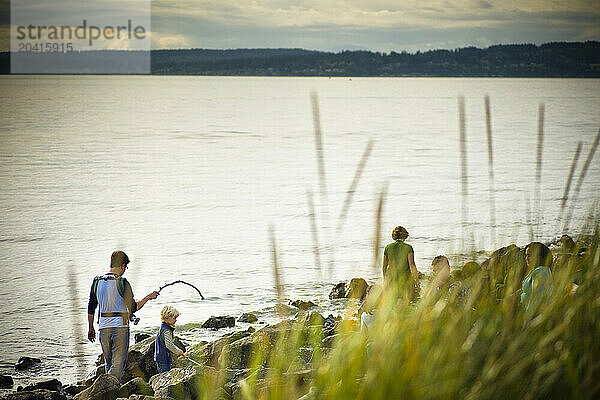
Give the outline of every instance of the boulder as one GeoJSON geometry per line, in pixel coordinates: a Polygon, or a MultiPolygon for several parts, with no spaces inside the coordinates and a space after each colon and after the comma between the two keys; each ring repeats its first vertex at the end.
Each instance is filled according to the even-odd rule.
{"type": "MultiPolygon", "coordinates": [[[[207,365],[216,366],[218,365],[218,360],[221,354],[223,347],[228,344],[248,336],[255,331],[250,326],[249,329],[245,331],[235,332],[229,334],[215,341],[206,343],[206,342],[197,344],[191,347],[187,354],[188,357],[196,361],[204,361],[207,365]]],[[[188,365],[189,361],[183,358],[174,361],[173,367],[183,367],[188,365]]]]}
{"type": "Polygon", "coordinates": [[[23,391],[11,393],[6,397],[6,400],[66,400],[65,394],[60,392],[47,390],[48,389],[38,389],[31,391],[23,391]]]}
{"type": "Polygon", "coordinates": [[[301,310],[307,310],[311,308],[316,306],[316,304],[311,301],[296,300],[294,301],[290,301],[290,305],[297,308],[301,310]]]}
{"type": "MultiPolygon", "coordinates": [[[[154,354],[155,336],[151,336],[141,341],[130,346],[128,354],[128,360],[122,380],[125,383],[136,377],[140,377],[146,381],[158,372],[154,358],[154,354]]],[[[92,372],[86,381],[94,380],[101,375],[105,373],[103,362],[103,356],[100,354],[96,363],[102,362],[95,372],[92,372]]],[[[175,335],[174,342],[177,346],[185,351],[187,346],[175,335]]]]}
{"type": "Polygon", "coordinates": [[[115,400],[118,396],[119,390],[121,386],[117,378],[109,374],[103,374],[97,378],[95,382],[88,388],[74,396],[74,400],[115,400]]]}
{"type": "Polygon", "coordinates": [[[126,383],[121,386],[118,393],[118,396],[128,398],[132,395],[153,395],[154,393],[149,384],[140,377],[135,378],[130,380],[126,383]]]}
{"type": "Polygon", "coordinates": [[[144,340],[150,338],[148,337],[152,337],[152,335],[144,333],[136,333],[135,336],[135,343],[138,343],[144,340]]]}
{"type": "Polygon", "coordinates": [[[28,369],[32,367],[37,364],[38,364],[42,363],[40,359],[31,357],[24,356],[19,358],[18,363],[13,367],[17,370],[23,370],[28,369]]]}
{"type": "Polygon", "coordinates": [[[79,393],[88,388],[90,386],[83,384],[76,384],[74,385],[70,385],[63,388],[64,392],[68,395],[70,396],[74,396],[79,393]]]}
{"type": "Polygon", "coordinates": [[[367,282],[362,278],[353,278],[350,282],[345,294],[345,298],[350,298],[363,299],[366,293],[368,286],[367,282]]]}
{"type": "Polygon", "coordinates": [[[169,371],[157,374],[150,379],[150,385],[154,391],[156,397],[170,397],[176,400],[189,400],[198,398],[200,395],[200,390],[202,382],[202,374],[192,367],[187,368],[174,368],[169,371]]]}
{"type": "Polygon", "coordinates": [[[342,318],[340,317],[335,318],[331,313],[327,318],[324,319],[323,324],[323,337],[326,338],[334,335],[337,327],[342,318]]]}
{"type": "Polygon", "coordinates": [[[228,316],[218,316],[220,317],[211,316],[208,320],[203,323],[201,327],[216,330],[223,328],[231,327],[235,326],[235,318],[228,316]]]}
{"type": "Polygon", "coordinates": [[[129,397],[129,400],[174,400],[173,398],[169,397],[160,397],[156,396],[142,395],[134,394],[129,397]]]}
{"type": "MultiPolygon", "coordinates": [[[[127,382],[136,377],[140,377],[146,381],[147,381],[158,372],[156,364],[154,360],[154,355],[155,337],[151,336],[138,343],[131,346],[128,355],[128,359],[124,375],[122,381],[127,382]]],[[[175,345],[185,351],[186,347],[180,339],[175,336],[174,341],[175,345]]]]}
{"type": "Polygon", "coordinates": [[[329,294],[329,299],[334,299],[345,298],[346,296],[346,284],[345,282],[341,282],[337,284],[333,287],[333,288],[329,294]]]}
{"type": "Polygon", "coordinates": [[[238,318],[238,322],[253,323],[257,321],[258,319],[256,315],[251,313],[244,313],[238,318]]]}
{"type": "Polygon", "coordinates": [[[273,347],[281,334],[288,335],[294,326],[294,321],[290,320],[285,320],[277,324],[267,326],[244,338],[225,344],[222,349],[218,361],[217,365],[231,369],[243,369],[248,368],[251,357],[257,354],[266,359],[269,355],[273,347]]]}
{"type": "Polygon", "coordinates": [[[12,377],[11,376],[5,375],[0,374],[0,389],[10,389],[13,387],[14,383],[14,381],[12,377]]]}
{"type": "Polygon", "coordinates": [[[33,391],[39,389],[43,389],[60,392],[63,386],[61,382],[57,379],[50,380],[44,381],[31,385],[29,385],[23,388],[18,389],[18,391],[33,391]]]}
{"type": "Polygon", "coordinates": [[[101,366],[97,366],[95,370],[89,373],[86,378],[81,384],[85,385],[87,387],[91,386],[96,379],[100,376],[106,373],[105,370],[105,366],[103,365],[99,365],[101,366]]]}

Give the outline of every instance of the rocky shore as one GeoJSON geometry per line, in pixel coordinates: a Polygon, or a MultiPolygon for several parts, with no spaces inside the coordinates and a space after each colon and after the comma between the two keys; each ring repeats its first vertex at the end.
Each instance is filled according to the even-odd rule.
{"type": "MultiPolygon", "coordinates": [[[[175,343],[186,351],[187,358],[180,357],[174,361],[172,370],[159,374],[153,359],[155,336],[136,335],[136,343],[130,346],[126,370],[121,383],[113,376],[105,374],[102,354],[97,358],[95,371],[82,381],[66,385],[55,379],[40,382],[24,387],[20,387],[4,396],[5,400],[156,400],[161,399],[188,400],[200,398],[238,398],[250,382],[257,389],[272,384],[267,378],[274,364],[281,368],[274,350],[285,348],[285,341],[294,338],[297,353],[287,359],[285,374],[293,377],[295,382],[307,392],[314,372],[313,358],[316,353],[326,357],[334,344],[349,332],[359,330],[357,307],[369,294],[374,285],[361,278],[354,278],[347,282],[340,282],[332,288],[329,294],[329,299],[354,299],[345,318],[330,315],[326,317],[314,310],[315,302],[300,300],[289,301],[287,309],[295,311],[295,315],[281,315],[281,322],[256,329],[251,325],[248,329],[227,334],[214,341],[198,343],[186,349],[185,343],[176,337],[175,343]],[[207,387],[214,392],[206,393],[207,387]]],[[[494,251],[489,258],[479,264],[468,263],[470,268],[483,271],[482,275],[501,296],[503,282],[510,273],[519,273],[524,264],[523,249],[513,244],[494,251]]],[[[564,236],[550,244],[555,260],[573,255],[573,240],[564,236]]],[[[204,322],[202,328],[218,330],[222,328],[235,326],[236,318],[231,316],[215,316],[204,322]]],[[[40,363],[39,359],[22,357],[14,369],[25,370],[40,363]]],[[[236,321],[253,324],[259,322],[257,316],[251,313],[242,313],[236,321]]],[[[10,376],[0,375],[0,388],[12,390],[14,383],[10,376]]],[[[459,281],[468,272],[466,266],[453,269],[452,279],[459,281]]]]}

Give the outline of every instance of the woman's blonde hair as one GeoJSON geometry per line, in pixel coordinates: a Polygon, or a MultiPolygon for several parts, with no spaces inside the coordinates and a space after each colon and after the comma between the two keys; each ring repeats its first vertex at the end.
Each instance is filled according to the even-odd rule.
{"type": "Polygon", "coordinates": [[[171,306],[167,305],[162,308],[161,313],[161,320],[164,321],[167,319],[176,318],[180,315],[179,311],[173,307],[171,306]]]}

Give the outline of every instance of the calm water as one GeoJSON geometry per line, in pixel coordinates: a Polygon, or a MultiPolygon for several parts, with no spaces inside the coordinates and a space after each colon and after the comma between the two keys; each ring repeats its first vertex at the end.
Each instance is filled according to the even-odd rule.
{"type": "MultiPolygon", "coordinates": [[[[216,335],[193,327],[213,315],[238,315],[243,311],[257,311],[262,321],[273,322],[274,292],[268,229],[274,227],[287,298],[316,299],[324,311],[334,308],[326,298],[332,284],[358,275],[374,281],[380,271],[372,266],[375,207],[379,191],[387,181],[387,197],[383,214],[381,247],[388,241],[391,230],[399,223],[408,229],[419,269],[427,272],[432,258],[438,254],[458,255],[471,249],[486,250],[511,243],[523,244],[529,240],[527,202],[534,203],[538,104],[545,103],[546,116],[541,193],[541,218],[534,230],[537,240],[549,240],[557,234],[559,205],[577,141],[584,144],[577,175],[600,125],[600,80],[506,79],[366,79],[184,77],[37,77],[0,76],[0,307],[0,371],[15,376],[18,383],[56,376],[69,383],[91,369],[100,345],[86,342],[86,304],[92,277],[106,271],[111,251],[123,248],[133,260],[126,274],[138,299],[168,281],[182,279],[196,284],[207,298],[204,302],[186,286],[172,286],[137,314],[143,319],[133,332],[148,331],[158,326],[160,307],[170,303],[181,311],[180,323],[187,324],[184,334],[191,342],[216,335]],[[469,189],[468,214],[470,240],[462,241],[457,96],[465,95],[469,189]],[[487,157],[483,100],[485,93],[491,96],[495,158],[496,235],[494,244],[490,227],[487,157]],[[320,196],[309,91],[319,92],[328,197],[320,196]],[[369,139],[375,141],[342,230],[334,230],[358,162],[369,139]],[[315,266],[307,197],[309,189],[314,195],[323,270],[315,266]],[[20,355],[39,356],[44,364],[34,377],[17,374],[12,368],[20,355]],[[77,370],[73,357],[80,352],[84,369],[77,370]]],[[[591,165],[575,211],[573,226],[579,227],[599,196],[600,158],[598,154],[591,165]]]]}

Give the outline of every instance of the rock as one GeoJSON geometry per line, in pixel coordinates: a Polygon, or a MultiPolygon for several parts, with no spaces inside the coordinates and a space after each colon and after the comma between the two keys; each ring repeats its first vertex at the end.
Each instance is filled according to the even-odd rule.
{"type": "Polygon", "coordinates": [[[105,366],[103,365],[99,365],[101,366],[97,366],[95,370],[88,374],[86,378],[86,379],[81,383],[87,387],[92,385],[95,380],[100,376],[106,373],[105,370],[105,366]]]}
{"type": "Polygon", "coordinates": [[[63,390],[66,394],[70,396],[74,396],[79,393],[88,388],[88,386],[83,384],[77,384],[75,385],[70,385],[63,388],[63,390]]]}
{"type": "Polygon", "coordinates": [[[311,308],[316,306],[316,304],[311,301],[295,300],[294,302],[290,301],[290,305],[295,307],[301,310],[307,310],[311,308]]]}
{"type": "Polygon", "coordinates": [[[140,333],[136,333],[135,336],[135,343],[138,343],[152,336],[150,334],[140,333]]]}
{"type": "Polygon", "coordinates": [[[74,400],[114,400],[117,398],[121,385],[115,376],[108,374],[103,374],[97,378],[95,382],[88,388],[74,396],[74,400]]]}
{"type": "Polygon", "coordinates": [[[144,395],[140,395],[134,394],[129,397],[129,400],[174,400],[173,398],[169,397],[163,397],[144,395]]]}
{"type": "Polygon", "coordinates": [[[222,349],[218,361],[218,366],[234,369],[243,369],[248,368],[249,362],[252,356],[255,352],[259,352],[266,359],[269,355],[279,336],[283,334],[288,335],[293,328],[294,321],[290,320],[285,320],[280,323],[262,328],[251,335],[230,343],[225,344],[222,349]]]}
{"type": "Polygon", "coordinates": [[[258,319],[256,315],[251,313],[244,313],[238,318],[238,322],[252,323],[258,321],[258,319]]]}
{"type": "Polygon", "coordinates": [[[202,375],[193,367],[183,369],[179,368],[174,368],[169,371],[157,374],[150,379],[150,385],[154,391],[155,395],[159,397],[170,397],[179,400],[188,400],[195,399],[200,397],[200,390],[202,379],[202,375]]]}
{"type": "Polygon", "coordinates": [[[331,313],[323,322],[323,337],[326,338],[334,335],[338,324],[341,320],[342,318],[341,317],[335,318],[331,313]]]}
{"type": "Polygon", "coordinates": [[[47,390],[60,392],[61,391],[63,386],[61,382],[57,379],[53,379],[51,380],[39,382],[35,384],[26,386],[17,391],[33,391],[39,389],[45,389],[47,390]]]}
{"type": "Polygon", "coordinates": [[[12,389],[14,382],[13,378],[11,376],[5,375],[0,374],[0,389],[12,389]]]}
{"type": "MultiPolygon", "coordinates": [[[[203,361],[207,364],[213,366],[217,366],[219,357],[224,346],[231,343],[248,336],[255,330],[251,326],[247,331],[234,332],[229,334],[215,341],[207,343],[200,343],[192,346],[188,352],[188,357],[196,361],[203,361]]],[[[178,360],[172,365],[175,367],[180,367],[187,366],[188,361],[184,359],[178,360]]]]}
{"type": "Polygon", "coordinates": [[[119,397],[123,397],[128,398],[132,395],[155,395],[152,389],[146,381],[139,377],[135,377],[137,378],[132,379],[120,387],[118,394],[119,397]]]}
{"type": "Polygon", "coordinates": [[[362,278],[353,278],[350,282],[348,289],[346,290],[345,297],[348,298],[352,298],[363,299],[366,293],[368,285],[366,281],[362,278]]]}
{"type": "Polygon", "coordinates": [[[16,371],[17,370],[22,370],[30,368],[37,364],[41,364],[41,360],[37,358],[27,357],[28,356],[24,356],[19,358],[18,362],[15,366],[16,371]]]}
{"type": "MultiPolygon", "coordinates": [[[[124,374],[121,381],[125,383],[136,377],[140,377],[146,381],[158,372],[154,358],[154,353],[155,337],[151,336],[143,340],[130,346],[128,354],[128,358],[124,374]]],[[[87,381],[94,380],[105,372],[103,363],[97,370],[88,376],[87,381]]],[[[175,336],[173,341],[177,346],[185,351],[186,347],[180,339],[175,336]]],[[[102,354],[97,361],[103,360],[102,354]]]]}
{"type": "Polygon", "coordinates": [[[211,316],[208,320],[203,323],[201,327],[204,328],[208,328],[216,330],[223,328],[231,327],[235,326],[235,318],[228,316],[218,316],[220,317],[211,316]]]}
{"type": "Polygon", "coordinates": [[[45,389],[39,389],[31,391],[22,391],[9,394],[6,398],[6,400],[66,400],[65,394],[56,391],[52,391],[45,389]]]}
{"type": "Polygon", "coordinates": [[[335,299],[344,298],[346,297],[345,292],[346,294],[346,284],[345,282],[341,282],[337,284],[336,284],[329,294],[329,299],[335,299]]]}
{"type": "Polygon", "coordinates": [[[218,359],[218,366],[234,369],[246,369],[249,365],[253,349],[255,349],[253,339],[249,336],[225,345],[223,348],[218,359]]]}

